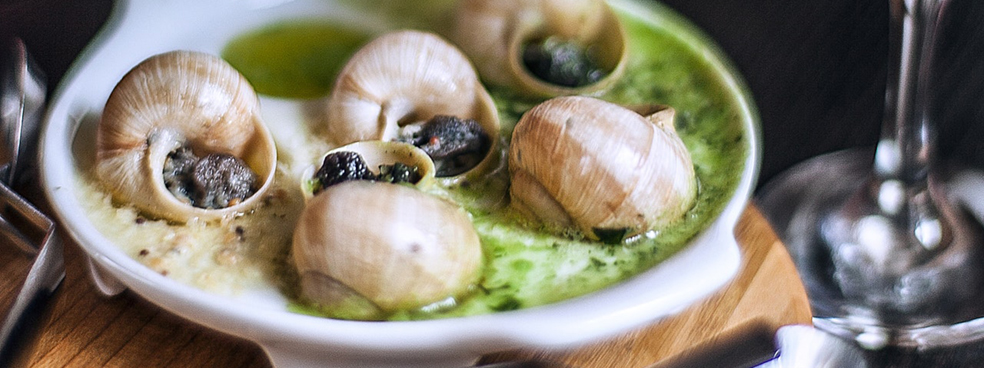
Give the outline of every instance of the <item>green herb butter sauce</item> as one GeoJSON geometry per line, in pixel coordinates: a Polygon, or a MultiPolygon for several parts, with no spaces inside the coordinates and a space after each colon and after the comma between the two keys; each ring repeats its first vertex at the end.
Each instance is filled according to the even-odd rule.
{"type": "MultiPolygon", "coordinates": [[[[625,74],[613,87],[597,97],[624,105],[665,104],[677,109],[676,127],[692,156],[700,185],[696,206],[670,228],[652,230],[619,246],[579,240],[577,236],[558,236],[549,234],[513,212],[508,205],[508,174],[504,166],[480,180],[434,190],[434,194],[452,199],[468,210],[481,238],[485,260],[481,282],[464,298],[390,316],[394,320],[430,319],[481,314],[532,307],[575,297],[615,284],[649,268],[676,253],[720,214],[737,185],[750,148],[742,123],[750,117],[741,102],[741,91],[729,82],[723,71],[705,57],[709,46],[675,17],[669,24],[654,22],[652,7],[632,5],[632,11],[616,6],[630,37],[630,58],[625,74]]],[[[220,293],[233,293],[259,285],[273,285],[292,301],[290,309],[302,313],[321,314],[299,302],[289,254],[293,225],[302,206],[298,173],[315,161],[328,147],[308,132],[301,113],[263,113],[277,140],[281,166],[274,192],[256,212],[218,223],[171,224],[142,218],[131,208],[113,203],[91,176],[83,176],[79,182],[94,224],[137,260],[180,281],[220,293]]],[[[221,56],[244,74],[261,96],[263,109],[291,111],[292,105],[327,95],[335,74],[353,52],[379,32],[376,24],[373,31],[318,21],[300,21],[273,24],[243,34],[228,43],[221,56]]],[[[503,140],[498,150],[503,164],[512,128],[523,113],[541,101],[521,98],[506,89],[489,88],[500,112],[503,140]]]]}

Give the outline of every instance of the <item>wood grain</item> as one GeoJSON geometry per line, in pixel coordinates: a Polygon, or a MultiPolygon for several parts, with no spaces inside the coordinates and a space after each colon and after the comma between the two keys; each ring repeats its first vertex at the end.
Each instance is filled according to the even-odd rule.
{"type": "Polygon", "coordinates": [[[676,366],[673,360],[684,360],[690,354],[698,354],[717,345],[727,344],[738,338],[762,335],[772,336],[780,326],[788,324],[810,324],[811,314],[806,294],[787,252],[760,214],[753,206],[745,211],[735,232],[743,254],[740,272],[723,290],[701,304],[692,307],[678,315],[642,329],[600,343],[562,352],[522,351],[497,354],[484,359],[489,362],[494,361],[529,359],[559,362],[576,367],[643,367],[662,362],[662,366],[676,366]]]}
{"type": "MultiPolygon", "coordinates": [[[[66,244],[67,275],[45,330],[36,345],[31,367],[130,367],[153,368],[204,367],[270,367],[270,363],[259,347],[253,343],[196,325],[159,308],[129,291],[112,298],[104,298],[89,281],[83,255],[75,244],[66,244]]],[[[805,293],[787,254],[759,212],[751,206],[744,214],[736,231],[744,256],[741,272],[725,289],[706,301],[662,322],[597,344],[560,352],[523,351],[501,353],[485,357],[484,362],[523,359],[546,359],[565,362],[577,367],[640,367],[662,362],[667,363],[697,353],[723,340],[734,339],[753,330],[770,335],[779,325],[810,322],[810,314],[805,293]]],[[[0,285],[0,300],[10,299],[13,288],[0,285]]]]}

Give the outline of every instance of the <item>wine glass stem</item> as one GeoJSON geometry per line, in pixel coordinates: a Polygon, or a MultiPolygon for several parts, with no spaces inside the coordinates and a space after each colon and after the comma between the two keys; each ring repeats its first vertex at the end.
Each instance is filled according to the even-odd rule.
{"type": "Polygon", "coordinates": [[[887,82],[885,111],[880,140],[876,148],[873,174],[867,187],[879,215],[893,223],[902,239],[896,244],[907,252],[933,251],[946,248],[952,226],[941,216],[939,204],[941,191],[934,187],[931,177],[934,163],[936,131],[929,108],[930,88],[935,40],[945,0],[890,0],[891,7],[889,72],[887,82]]]}
{"type": "Polygon", "coordinates": [[[891,15],[889,71],[882,131],[872,168],[859,151],[846,151],[823,156],[797,167],[766,188],[760,198],[773,225],[780,230],[807,288],[819,327],[853,338],[871,349],[891,344],[911,346],[941,346],[980,337],[961,329],[949,329],[953,324],[984,320],[984,309],[979,302],[984,292],[984,251],[980,246],[984,241],[980,224],[965,215],[947,186],[948,171],[939,170],[934,156],[936,132],[929,102],[933,88],[932,65],[938,30],[949,0],[890,0],[891,15]]]}
{"type": "Polygon", "coordinates": [[[928,87],[931,71],[934,40],[944,0],[890,0],[891,15],[889,71],[883,127],[880,141],[876,150],[875,173],[880,181],[895,180],[912,189],[925,188],[935,149],[935,131],[928,109],[928,87]]]}

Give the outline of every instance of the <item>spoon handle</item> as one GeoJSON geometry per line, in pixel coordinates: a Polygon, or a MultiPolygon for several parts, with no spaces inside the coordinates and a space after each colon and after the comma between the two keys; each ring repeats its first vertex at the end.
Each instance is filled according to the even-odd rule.
{"type": "Polygon", "coordinates": [[[43,110],[45,90],[42,78],[30,63],[26,49],[20,39],[14,39],[9,48],[3,52],[12,56],[9,64],[5,62],[0,78],[3,107],[13,106],[10,110],[4,110],[0,122],[0,130],[4,135],[2,153],[6,162],[0,163],[0,234],[8,240],[0,245],[14,246],[34,259],[22,287],[0,326],[0,367],[13,367],[28,366],[36,339],[47,320],[48,312],[53,304],[52,299],[65,277],[63,250],[63,245],[56,233],[56,224],[11,188],[28,178],[27,171],[36,167],[35,157],[39,122],[43,110]],[[40,235],[39,241],[28,235],[40,235]]]}
{"type": "MultiPolygon", "coordinates": [[[[27,226],[34,228],[29,233],[37,233],[44,234],[35,251],[34,261],[19,293],[0,327],[0,367],[13,367],[26,366],[38,333],[44,326],[48,312],[53,304],[52,299],[65,276],[63,250],[63,245],[55,230],[56,224],[1,182],[0,184],[0,222],[7,224],[15,224],[20,228],[27,226]]],[[[0,167],[0,173],[5,174],[9,166],[0,167]]],[[[10,237],[14,234],[3,230],[2,235],[10,237]]],[[[26,237],[22,240],[30,242],[26,237]]],[[[16,234],[22,236],[21,231],[16,234]]]]}
{"type": "Polygon", "coordinates": [[[22,184],[29,176],[30,171],[37,167],[36,157],[40,121],[44,112],[46,88],[44,83],[45,77],[29,56],[25,45],[19,38],[0,40],[4,48],[0,53],[3,58],[0,63],[3,68],[0,74],[0,98],[3,108],[0,120],[0,164],[6,164],[10,167],[0,180],[12,187],[22,184]]]}

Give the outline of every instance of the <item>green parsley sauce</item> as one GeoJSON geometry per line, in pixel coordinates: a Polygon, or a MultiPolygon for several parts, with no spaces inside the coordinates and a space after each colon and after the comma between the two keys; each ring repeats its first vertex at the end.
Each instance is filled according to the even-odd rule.
{"type": "MultiPolygon", "coordinates": [[[[630,36],[630,60],[623,78],[599,98],[625,105],[660,103],[674,107],[677,112],[676,128],[692,155],[700,187],[696,205],[679,222],[668,228],[656,230],[621,245],[609,245],[547,234],[512,212],[508,206],[486,206],[487,198],[506,198],[508,174],[503,170],[493,173],[485,181],[450,189],[446,194],[471,212],[484,249],[485,263],[482,280],[472,293],[451,308],[439,307],[397,313],[392,320],[430,319],[481,314],[538,306],[579,296],[617,283],[650,268],[677,252],[720,213],[737,186],[750,148],[742,121],[749,118],[740,101],[740,91],[729,85],[723,72],[702,56],[708,47],[696,38],[678,36],[692,31],[689,26],[676,24],[662,25],[646,18],[646,12],[629,12],[616,7],[630,36]]],[[[370,37],[368,32],[317,22],[279,23],[245,34],[229,43],[221,55],[243,73],[259,93],[278,98],[308,98],[326,95],[339,68],[370,37]]],[[[506,89],[489,88],[500,112],[503,137],[510,138],[513,127],[523,113],[542,100],[524,100],[506,89]]],[[[318,314],[315,310],[295,303],[289,307],[296,312],[318,314]]]]}

